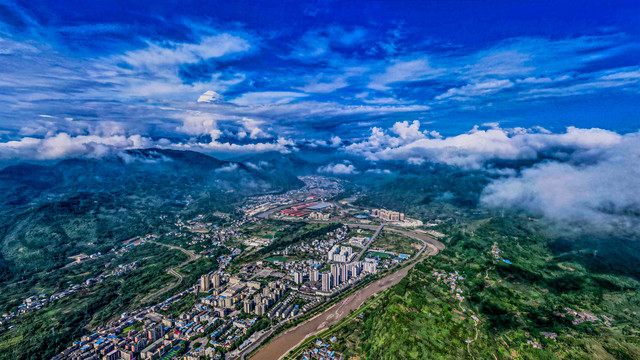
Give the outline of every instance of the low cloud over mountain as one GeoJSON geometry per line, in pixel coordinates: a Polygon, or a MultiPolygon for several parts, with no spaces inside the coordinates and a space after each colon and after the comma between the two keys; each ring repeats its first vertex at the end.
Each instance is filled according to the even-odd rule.
{"type": "Polygon", "coordinates": [[[640,225],[640,161],[640,133],[632,133],[624,136],[615,144],[605,148],[598,148],[575,153],[565,162],[547,161],[521,171],[518,175],[501,178],[494,181],[485,188],[481,200],[486,205],[494,207],[517,208],[526,210],[569,228],[608,231],[624,235],[629,232],[637,232],[640,225]]]}
{"type": "Polygon", "coordinates": [[[465,134],[447,137],[421,129],[418,121],[397,123],[388,130],[373,128],[371,134],[367,139],[347,146],[345,151],[363,156],[372,161],[397,160],[405,161],[408,166],[422,164],[426,162],[441,163],[468,170],[484,170],[493,179],[484,190],[480,202],[487,207],[522,209],[568,228],[594,231],[606,231],[637,232],[640,219],[640,132],[621,134],[605,129],[568,127],[564,132],[554,133],[539,127],[528,129],[521,128],[503,129],[497,124],[487,124],[475,127],[465,134]]]}
{"type": "Polygon", "coordinates": [[[420,131],[420,122],[416,121],[410,124],[406,121],[397,123],[387,131],[377,127],[372,128],[370,137],[361,142],[357,142],[347,147],[346,151],[364,156],[371,160],[404,160],[413,164],[419,164],[425,161],[441,163],[468,169],[482,169],[492,160],[529,160],[547,156],[562,158],[573,152],[602,149],[618,144],[622,141],[623,136],[615,132],[596,128],[584,129],[569,126],[564,133],[553,133],[541,127],[526,129],[522,128],[502,129],[496,124],[486,124],[482,127],[476,126],[469,132],[457,136],[443,137],[437,131],[420,131]]]}

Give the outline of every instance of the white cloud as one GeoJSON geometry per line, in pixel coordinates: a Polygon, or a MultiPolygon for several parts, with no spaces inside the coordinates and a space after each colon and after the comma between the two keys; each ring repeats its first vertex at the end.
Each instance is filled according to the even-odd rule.
{"type": "Polygon", "coordinates": [[[486,206],[524,209],[554,222],[576,228],[583,226],[606,231],[616,230],[622,237],[625,231],[637,231],[640,221],[638,217],[640,210],[640,133],[626,134],[618,141],[585,161],[586,154],[578,154],[565,163],[546,162],[524,170],[518,175],[513,175],[495,180],[485,188],[481,200],[486,206]]]}
{"type": "Polygon", "coordinates": [[[541,153],[552,152],[572,152],[577,150],[590,151],[606,148],[617,144],[622,140],[622,136],[614,132],[597,128],[587,129],[568,127],[565,133],[555,134],[537,128],[529,129],[502,129],[496,126],[485,131],[476,127],[468,133],[445,138],[436,133],[428,134],[419,131],[419,122],[398,122],[390,131],[399,136],[392,136],[380,128],[373,128],[371,136],[367,140],[347,146],[346,151],[363,155],[372,160],[405,160],[415,164],[427,160],[457,166],[463,168],[481,168],[488,160],[499,159],[517,160],[522,159],[536,159],[541,153]]]}
{"type": "Polygon", "coordinates": [[[150,147],[153,146],[153,141],[147,138],[137,135],[126,136],[124,135],[100,136],[96,135],[84,135],[72,136],[66,133],[59,133],[52,136],[41,138],[25,137],[17,141],[11,141],[0,144],[0,158],[15,158],[41,160],[48,160],[79,156],[96,157],[100,157],[115,150],[150,147]]]}
{"type": "Polygon", "coordinates": [[[420,126],[420,122],[418,120],[414,120],[410,125],[408,121],[396,122],[390,130],[401,138],[401,139],[411,141],[424,138],[427,136],[419,130],[420,126]]]}
{"type": "Polygon", "coordinates": [[[177,130],[188,135],[209,135],[213,140],[217,140],[223,135],[239,139],[243,139],[248,138],[253,140],[263,138],[270,138],[273,136],[261,128],[263,121],[247,117],[232,116],[214,112],[194,111],[189,111],[185,112],[180,112],[174,116],[183,124],[177,127],[177,130]]]}
{"type": "Polygon", "coordinates": [[[171,144],[169,147],[180,150],[191,150],[205,152],[221,152],[244,153],[275,151],[283,153],[288,153],[292,151],[296,151],[295,142],[289,139],[283,138],[279,138],[275,141],[265,142],[259,143],[239,144],[228,142],[221,142],[214,140],[209,143],[196,143],[192,142],[171,144]]]}
{"type": "MultiPolygon", "coordinates": [[[[190,102],[198,94],[213,89],[212,91],[224,92],[229,88],[240,83],[245,80],[245,75],[240,73],[233,74],[222,80],[222,73],[218,73],[212,74],[210,78],[202,81],[189,84],[185,84],[178,74],[177,68],[163,68],[154,72],[152,78],[147,74],[143,74],[133,71],[124,71],[114,76],[103,80],[94,78],[110,85],[117,85],[117,95],[122,98],[137,99],[142,98],[154,99],[161,98],[165,100],[174,99],[189,99],[190,102]]],[[[101,96],[97,94],[92,94],[95,96],[101,96]]]]}
{"type": "Polygon", "coordinates": [[[349,85],[345,79],[341,77],[337,77],[331,81],[326,82],[322,82],[315,80],[310,81],[306,85],[301,87],[297,87],[296,89],[303,91],[307,93],[331,93],[337,90],[345,87],[349,85]]]}
{"type": "Polygon", "coordinates": [[[522,40],[513,44],[514,48],[510,48],[509,46],[482,51],[474,55],[476,59],[472,65],[466,67],[464,72],[465,76],[473,79],[484,78],[489,76],[494,77],[501,77],[524,76],[535,70],[535,67],[531,66],[531,62],[533,55],[527,51],[522,49],[522,40]]]}
{"type": "Polygon", "coordinates": [[[301,37],[300,42],[296,45],[292,51],[287,57],[295,58],[301,61],[311,61],[315,58],[323,56],[333,56],[335,52],[331,51],[333,46],[348,47],[352,47],[362,41],[367,34],[366,30],[358,27],[350,29],[346,29],[339,26],[330,26],[325,28],[308,31],[301,37]]]}
{"type": "Polygon", "coordinates": [[[17,55],[32,54],[36,54],[42,52],[37,47],[33,46],[28,43],[23,41],[19,42],[6,38],[0,38],[0,55],[17,55]]]}
{"type": "Polygon", "coordinates": [[[358,172],[354,165],[350,164],[341,164],[343,163],[333,164],[333,163],[325,166],[319,167],[317,171],[321,173],[325,173],[337,175],[344,175],[357,174],[358,172]]]}
{"type": "Polygon", "coordinates": [[[257,139],[259,138],[272,137],[260,128],[260,125],[264,123],[261,121],[255,120],[247,117],[243,117],[241,121],[242,122],[242,126],[246,134],[251,139],[257,139]]]}
{"type": "Polygon", "coordinates": [[[386,68],[384,72],[372,75],[368,87],[375,90],[385,91],[390,89],[388,85],[394,83],[408,81],[416,81],[423,80],[434,77],[442,73],[442,70],[432,68],[426,58],[410,60],[407,61],[397,60],[391,65],[386,68]]]}
{"type": "Polygon", "coordinates": [[[606,34],[553,40],[542,38],[523,37],[506,39],[493,47],[466,54],[458,54],[452,55],[416,53],[392,60],[392,64],[385,66],[379,62],[368,65],[373,69],[379,69],[369,79],[368,88],[383,91],[391,90],[395,83],[416,82],[431,79],[437,79],[447,84],[456,84],[462,82],[467,85],[453,87],[434,99],[440,101],[464,101],[483,96],[494,95],[505,89],[510,88],[522,93],[524,99],[546,97],[579,95],[596,92],[600,89],[632,85],[636,87],[628,89],[637,91],[637,76],[634,70],[612,69],[614,73],[623,71],[620,77],[594,79],[599,73],[583,73],[586,65],[627,52],[638,44],[630,44],[624,34],[606,34]],[[556,89],[556,85],[569,82],[566,89],[556,89]]]}
{"type": "Polygon", "coordinates": [[[256,92],[246,93],[230,101],[232,103],[243,106],[277,104],[286,104],[309,95],[307,94],[297,92],[279,91],[267,91],[265,92],[256,92]]]}
{"type": "Polygon", "coordinates": [[[507,39],[492,48],[479,51],[466,57],[461,57],[460,69],[462,77],[477,82],[490,78],[499,79],[529,77],[539,77],[543,74],[560,74],[579,69],[585,65],[615,55],[621,51],[620,45],[624,43],[621,34],[594,35],[553,40],[542,38],[536,38],[526,37],[507,39]]]}
{"type": "Polygon", "coordinates": [[[183,115],[181,113],[180,117],[183,121],[183,125],[177,128],[177,130],[190,135],[210,135],[213,140],[217,139],[222,135],[222,131],[218,129],[217,121],[214,119],[212,114],[204,113],[195,111],[191,111],[183,115]]]}
{"type": "Polygon", "coordinates": [[[246,39],[233,35],[224,33],[216,35],[204,37],[197,43],[187,43],[165,42],[159,43],[147,42],[147,48],[137,50],[129,51],[120,56],[120,59],[130,65],[137,68],[155,68],[163,66],[190,63],[195,63],[204,60],[221,57],[226,55],[248,51],[251,48],[249,43],[246,39]]]}
{"type": "Polygon", "coordinates": [[[208,90],[200,96],[197,100],[198,103],[218,103],[223,101],[223,99],[222,95],[221,95],[216,92],[212,90],[208,90]]]}
{"type": "Polygon", "coordinates": [[[434,98],[437,100],[449,99],[463,101],[475,97],[491,94],[513,87],[514,83],[509,80],[490,80],[484,82],[464,85],[464,86],[456,88],[451,88],[444,93],[434,98]]]}
{"type": "Polygon", "coordinates": [[[400,100],[396,98],[390,97],[375,97],[371,98],[364,98],[361,100],[365,103],[369,104],[384,105],[405,104],[411,103],[411,102],[400,100]]]}
{"type": "Polygon", "coordinates": [[[379,175],[386,174],[391,174],[391,171],[387,169],[381,169],[377,168],[375,169],[370,169],[366,170],[366,173],[370,173],[379,175]]]}
{"type": "Polygon", "coordinates": [[[625,67],[594,73],[589,73],[575,78],[573,82],[560,86],[545,88],[535,88],[521,92],[521,99],[528,99],[574,96],[578,95],[591,94],[607,89],[618,88],[638,93],[640,90],[639,86],[640,82],[640,69],[637,67],[625,67]]]}
{"type": "Polygon", "coordinates": [[[237,170],[239,165],[234,163],[232,164],[227,165],[215,170],[215,172],[219,172],[217,173],[224,172],[233,172],[237,170]]]}

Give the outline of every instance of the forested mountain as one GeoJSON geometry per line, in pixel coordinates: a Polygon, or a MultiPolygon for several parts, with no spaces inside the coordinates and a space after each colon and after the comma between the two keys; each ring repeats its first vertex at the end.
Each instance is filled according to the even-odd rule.
{"type": "Polygon", "coordinates": [[[109,249],[113,244],[131,237],[148,233],[160,225],[159,216],[169,213],[197,214],[201,209],[231,211],[239,200],[251,195],[284,191],[301,186],[302,182],[286,169],[266,170],[231,161],[222,161],[198,152],[156,149],[127,150],[119,154],[99,159],[68,159],[49,166],[24,163],[7,167],[0,172],[0,187],[4,195],[0,201],[0,281],[26,277],[35,272],[57,268],[70,261],[67,257],[80,253],[93,253],[109,249]]]}

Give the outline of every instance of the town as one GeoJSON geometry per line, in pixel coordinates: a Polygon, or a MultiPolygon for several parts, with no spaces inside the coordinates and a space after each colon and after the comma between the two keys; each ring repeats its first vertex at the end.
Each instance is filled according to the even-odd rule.
{"type": "MultiPolygon", "coordinates": [[[[202,276],[187,289],[149,306],[123,314],[79,339],[53,359],[94,360],[168,359],[178,357],[185,359],[234,359],[243,357],[271,335],[318,311],[358,286],[412,258],[412,254],[395,252],[377,245],[387,224],[408,221],[402,213],[378,209],[369,210],[349,207],[329,200],[341,190],[339,181],[320,177],[305,177],[306,188],[285,194],[250,199],[243,209],[244,219],[230,221],[222,227],[205,222],[203,215],[176,222],[177,230],[170,235],[186,237],[190,245],[199,244],[204,250],[194,257],[205,256],[217,248],[225,248],[225,254],[217,257],[218,267],[202,276]],[[318,228],[298,242],[270,251],[282,233],[297,224],[318,228]],[[291,218],[289,225],[270,228],[270,219],[291,218]],[[301,222],[300,213],[319,224],[301,222]],[[331,218],[340,222],[326,222],[331,218]]],[[[313,354],[307,353],[306,358],[340,358],[323,343],[313,354]]],[[[124,249],[147,242],[157,243],[159,236],[152,235],[125,242],[124,249]]],[[[137,265],[133,263],[117,267],[110,276],[124,274],[137,265]]],[[[26,306],[45,306],[38,297],[27,299],[26,306]]],[[[411,248],[414,252],[424,247],[418,242],[411,248]]]]}

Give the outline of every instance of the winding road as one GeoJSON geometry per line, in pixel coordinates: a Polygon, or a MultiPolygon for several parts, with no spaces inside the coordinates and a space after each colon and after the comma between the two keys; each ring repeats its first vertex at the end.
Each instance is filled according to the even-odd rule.
{"type": "Polygon", "coordinates": [[[172,268],[168,268],[167,271],[170,274],[178,278],[177,282],[155,292],[148,295],[141,300],[141,302],[146,302],[171,290],[181,284],[183,280],[183,276],[174,269],[184,266],[200,258],[200,255],[196,254],[192,251],[176,246],[157,242],[153,241],[147,240],[147,242],[153,244],[163,246],[174,250],[178,250],[184,253],[189,256],[189,259],[172,268]]]}

